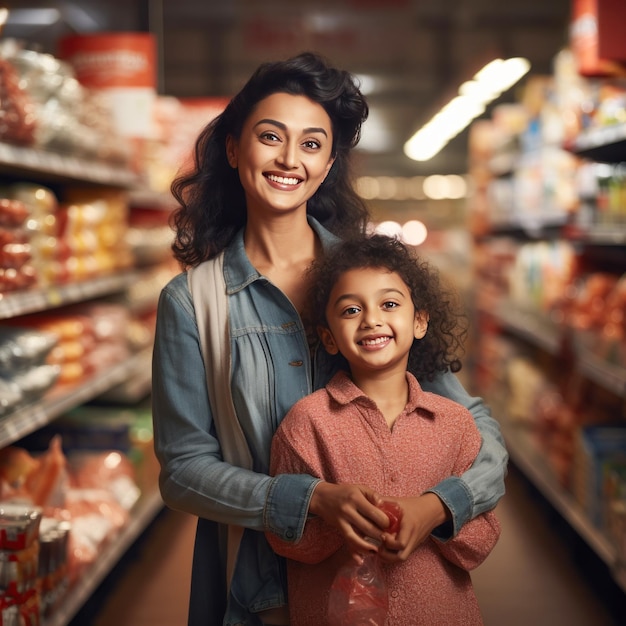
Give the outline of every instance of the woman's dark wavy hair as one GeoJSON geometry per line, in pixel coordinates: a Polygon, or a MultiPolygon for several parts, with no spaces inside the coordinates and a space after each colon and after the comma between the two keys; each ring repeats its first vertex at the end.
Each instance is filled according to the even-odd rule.
{"type": "Polygon", "coordinates": [[[429,316],[428,329],[423,339],[415,339],[410,352],[408,368],[419,380],[425,378],[432,381],[436,374],[448,370],[458,372],[461,368],[460,356],[463,350],[463,342],[467,333],[467,320],[456,294],[443,285],[437,270],[397,239],[382,235],[374,234],[350,239],[338,244],[311,267],[309,295],[310,310],[308,316],[315,329],[319,326],[329,327],[325,314],[331,291],[341,275],[350,270],[360,268],[380,268],[397,273],[409,288],[416,311],[423,311],[429,316]]]}
{"type": "Polygon", "coordinates": [[[238,94],[233,97],[223,112],[202,130],[195,144],[193,170],[179,173],[170,187],[179,207],[172,215],[172,225],[177,233],[172,247],[175,258],[185,267],[194,266],[216,255],[223,250],[246,221],[246,206],[244,192],[236,169],[231,168],[227,160],[226,141],[229,134],[238,139],[245,122],[259,101],[275,93],[305,96],[322,106],[330,117],[333,133],[332,153],[335,161],[324,183],[308,201],[307,211],[338,236],[345,237],[365,230],[368,214],[365,204],[353,188],[350,169],[349,154],[360,138],[361,126],[368,116],[368,106],[353,76],[349,73],[329,66],[325,59],[314,53],[306,52],[287,60],[261,64],[238,94]]]}

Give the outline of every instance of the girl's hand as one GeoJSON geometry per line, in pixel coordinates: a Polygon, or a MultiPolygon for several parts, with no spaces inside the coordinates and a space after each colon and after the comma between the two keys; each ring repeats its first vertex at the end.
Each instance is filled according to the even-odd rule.
{"type": "Polygon", "coordinates": [[[369,551],[376,551],[385,529],[388,525],[388,517],[375,504],[381,501],[379,495],[371,489],[362,485],[346,484],[334,484],[322,481],[315,487],[310,504],[310,513],[319,516],[328,524],[338,529],[344,537],[348,550],[358,559],[358,554],[369,551]]]}
{"type": "Polygon", "coordinates": [[[445,522],[450,515],[448,510],[436,494],[429,492],[416,497],[402,498],[395,499],[402,509],[402,516],[399,530],[396,534],[384,533],[381,538],[382,543],[378,551],[381,558],[386,561],[391,562],[405,561],[416,548],[428,538],[433,529],[445,522]]]}

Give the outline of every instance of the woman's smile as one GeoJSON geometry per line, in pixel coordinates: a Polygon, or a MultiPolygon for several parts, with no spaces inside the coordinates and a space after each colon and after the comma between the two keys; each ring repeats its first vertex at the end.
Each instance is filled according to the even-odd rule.
{"type": "Polygon", "coordinates": [[[290,176],[289,177],[270,173],[266,173],[265,176],[267,180],[275,186],[282,189],[293,189],[303,182],[302,178],[290,176]]]}
{"type": "Polygon", "coordinates": [[[237,168],[242,185],[245,190],[248,213],[306,208],[307,201],[317,190],[326,177],[334,161],[332,155],[333,137],[331,120],[322,106],[306,97],[282,93],[274,93],[260,101],[246,122],[238,139],[230,138],[227,147],[230,165],[237,168]]]}

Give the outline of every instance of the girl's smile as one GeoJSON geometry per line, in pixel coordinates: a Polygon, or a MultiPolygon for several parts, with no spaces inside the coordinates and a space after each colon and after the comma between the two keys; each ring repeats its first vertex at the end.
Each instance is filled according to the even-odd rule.
{"type": "Polygon", "coordinates": [[[402,373],[406,370],[409,352],[415,338],[423,337],[427,328],[427,320],[420,312],[415,310],[409,289],[399,275],[384,268],[354,268],[343,273],[332,288],[326,312],[327,328],[319,328],[320,336],[328,352],[332,354],[339,352],[347,359],[353,375],[360,370],[392,371],[398,368],[402,373]]]}

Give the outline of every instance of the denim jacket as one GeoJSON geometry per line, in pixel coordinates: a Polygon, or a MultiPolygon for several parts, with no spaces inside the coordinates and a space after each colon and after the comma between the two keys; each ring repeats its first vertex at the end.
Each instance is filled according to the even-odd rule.
{"type": "MultiPolygon", "coordinates": [[[[211,579],[206,567],[221,564],[215,522],[245,527],[228,596],[228,607],[222,624],[228,626],[261,624],[254,613],[286,604],[286,576],[284,560],[273,553],[263,534],[268,529],[289,542],[301,538],[312,492],[319,480],[307,475],[268,476],[271,439],[280,421],[297,400],[326,384],[335,371],[332,360],[320,349],[312,362],[305,330],[296,309],[282,291],[258,273],[247,258],[241,231],[225,251],[224,272],[229,304],[229,321],[232,356],[231,389],[236,410],[254,461],[253,471],[232,466],[222,460],[209,403],[205,374],[193,304],[184,272],[164,287],[159,300],[153,360],[153,410],[155,449],[161,467],[160,488],[165,504],[199,517],[194,554],[189,624],[221,624],[223,619],[210,596],[222,593],[220,581],[211,579]]],[[[494,507],[504,492],[504,478],[508,458],[498,425],[480,398],[471,398],[452,373],[443,374],[431,383],[423,382],[423,389],[445,395],[471,409],[483,437],[482,449],[472,468],[461,477],[450,477],[432,489],[452,512],[452,523],[436,530],[439,538],[444,540],[455,535],[466,520],[494,507]]],[[[309,221],[326,249],[338,240],[311,217],[309,221]]]]}

